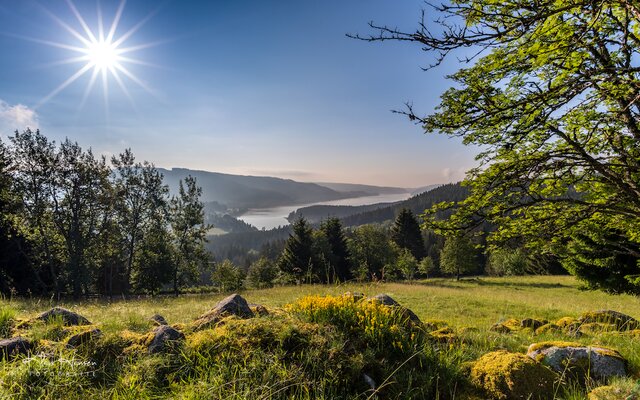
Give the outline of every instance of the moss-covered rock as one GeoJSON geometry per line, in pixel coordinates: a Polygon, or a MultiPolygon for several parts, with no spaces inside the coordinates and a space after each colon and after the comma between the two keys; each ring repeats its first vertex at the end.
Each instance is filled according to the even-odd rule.
{"type": "Polygon", "coordinates": [[[458,337],[454,330],[448,327],[447,327],[432,331],[428,333],[429,337],[437,342],[442,343],[450,343],[458,341],[458,337]]]}
{"type": "Polygon", "coordinates": [[[552,323],[548,323],[548,324],[543,325],[536,329],[535,332],[536,335],[540,335],[550,333],[554,333],[562,331],[561,327],[557,325],[552,323]]]}
{"type": "Polygon", "coordinates": [[[596,322],[592,323],[584,323],[579,326],[579,330],[584,333],[591,334],[606,332],[614,332],[618,331],[617,325],[612,323],[607,323],[596,322]]]}
{"type": "Polygon", "coordinates": [[[576,323],[579,323],[578,319],[571,317],[565,317],[561,318],[554,323],[561,328],[565,328],[576,323]]]}
{"type": "Polygon", "coordinates": [[[587,312],[582,315],[579,320],[582,324],[597,323],[612,324],[616,326],[616,329],[622,331],[640,328],[640,322],[630,316],[617,311],[609,310],[598,310],[600,311],[587,312]]]}
{"type": "Polygon", "coordinates": [[[578,380],[583,382],[587,377],[596,380],[605,380],[612,377],[620,377],[626,375],[626,360],[616,351],[608,348],[587,346],[572,342],[550,341],[530,345],[527,354],[531,358],[548,366],[557,372],[578,380]]]}
{"type": "Polygon", "coordinates": [[[508,334],[512,332],[512,330],[507,326],[501,323],[497,323],[493,325],[488,329],[492,332],[494,332],[504,334],[508,334]]]}
{"type": "Polygon", "coordinates": [[[519,353],[512,353],[501,350],[482,355],[472,367],[470,377],[472,384],[482,390],[487,397],[491,399],[507,400],[518,399],[552,399],[554,393],[553,386],[557,375],[546,367],[527,356],[519,353]]]}
{"type": "Polygon", "coordinates": [[[521,321],[520,322],[520,326],[523,328],[529,328],[533,330],[534,331],[547,323],[546,321],[530,318],[526,318],[521,321]]]}
{"type": "Polygon", "coordinates": [[[622,382],[617,382],[611,385],[598,387],[592,390],[588,395],[588,400],[640,400],[640,384],[637,383],[633,384],[622,382]]]}

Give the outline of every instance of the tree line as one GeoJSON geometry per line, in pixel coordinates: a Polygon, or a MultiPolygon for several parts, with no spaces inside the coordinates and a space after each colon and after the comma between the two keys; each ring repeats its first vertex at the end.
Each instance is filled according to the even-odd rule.
{"type": "Polygon", "coordinates": [[[244,257],[235,262],[227,258],[216,264],[212,279],[213,285],[222,291],[236,290],[245,287],[263,288],[279,284],[329,283],[409,280],[439,276],[459,277],[470,274],[513,275],[543,272],[557,272],[562,271],[554,260],[534,260],[525,248],[495,248],[487,252],[486,243],[479,239],[460,236],[443,237],[432,231],[422,229],[419,219],[408,208],[400,209],[392,225],[368,224],[346,229],[340,219],[331,216],[315,227],[304,218],[300,218],[293,223],[287,240],[266,243],[260,251],[244,251],[244,257]]]}
{"type": "Polygon", "coordinates": [[[0,291],[5,294],[68,296],[79,297],[94,294],[110,295],[137,293],[154,293],[169,288],[175,293],[198,277],[201,270],[208,266],[209,257],[203,246],[209,226],[204,223],[204,210],[195,178],[189,177],[179,183],[178,194],[170,196],[168,186],[163,183],[163,176],[148,162],[138,162],[129,148],[108,160],[67,139],[58,145],[39,132],[27,129],[8,138],[8,142],[0,142],[0,291]]]}

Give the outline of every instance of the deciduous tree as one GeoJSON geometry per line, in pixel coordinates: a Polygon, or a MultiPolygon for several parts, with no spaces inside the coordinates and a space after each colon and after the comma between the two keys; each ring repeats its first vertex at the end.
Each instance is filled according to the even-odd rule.
{"type": "MultiPolygon", "coordinates": [[[[611,276],[627,276],[627,291],[640,292],[640,288],[632,289],[640,274],[638,246],[640,242],[640,60],[640,4],[633,1],[595,1],[515,0],[509,1],[463,0],[432,7],[437,19],[433,24],[424,17],[416,30],[406,32],[391,27],[372,24],[376,32],[364,40],[397,40],[417,43],[422,49],[435,55],[433,67],[454,53],[466,64],[450,76],[454,86],[442,95],[441,102],[434,113],[424,116],[415,112],[410,105],[402,112],[429,131],[461,138],[465,144],[478,146],[480,166],[468,172],[466,184],[471,187],[471,196],[455,207],[456,213],[444,224],[431,220],[430,224],[442,230],[470,229],[487,219],[500,228],[492,233],[494,243],[516,238],[525,238],[530,248],[557,255],[570,267],[578,261],[584,265],[570,270],[603,288],[617,283],[606,279],[611,276]],[[597,240],[612,262],[591,262],[592,256],[603,259],[587,246],[574,245],[585,234],[597,240]],[[602,274],[588,274],[590,268],[601,268],[602,274]]],[[[440,209],[454,206],[446,203],[440,209]]]]}

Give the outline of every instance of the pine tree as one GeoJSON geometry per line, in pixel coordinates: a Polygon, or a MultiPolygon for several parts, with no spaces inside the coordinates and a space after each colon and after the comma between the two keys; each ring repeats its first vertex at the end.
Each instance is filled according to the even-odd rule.
{"type": "Polygon", "coordinates": [[[292,226],[293,231],[290,235],[286,243],[285,248],[278,262],[278,266],[282,272],[292,277],[299,283],[305,279],[305,277],[310,278],[313,274],[314,264],[317,264],[316,258],[313,253],[313,242],[312,229],[308,223],[304,218],[300,218],[292,226]]]}
{"type": "Polygon", "coordinates": [[[396,218],[394,224],[391,229],[391,240],[401,248],[409,250],[416,260],[420,260],[426,255],[426,251],[423,238],[421,232],[419,223],[413,213],[408,208],[403,208],[396,218]]]}
{"type": "Polygon", "coordinates": [[[351,269],[351,265],[350,254],[346,238],[343,229],[341,221],[337,218],[330,218],[323,222],[320,229],[323,231],[329,244],[330,252],[327,256],[327,260],[335,272],[335,278],[341,282],[344,282],[353,279],[353,275],[351,269]]]}

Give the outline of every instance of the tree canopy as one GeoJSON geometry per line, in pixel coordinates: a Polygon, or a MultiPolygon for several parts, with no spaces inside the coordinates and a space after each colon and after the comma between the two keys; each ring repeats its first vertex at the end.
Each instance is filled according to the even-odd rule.
{"type": "Polygon", "coordinates": [[[375,41],[394,40],[414,42],[435,56],[431,68],[453,54],[462,60],[464,67],[449,76],[454,86],[443,94],[436,111],[426,116],[418,115],[410,105],[402,113],[423,126],[427,133],[435,132],[461,138],[464,144],[479,146],[478,167],[468,172],[466,182],[472,194],[459,204],[442,204],[438,209],[453,208],[457,211],[444,223],[431,219],[428,224],[441,230],[471,229],[484,221],[490,221],[498,227],[489,238],[495,243],[522,239],[530,248],[559,257],[570,270],[597,286],[611,288],[617,286],[593,277],[618,275],[632,286],[625,291],[638,291],[640,228],[640,50],[640,3],[626,0],[615,1],[487,0],[463,0],[430,8],[439,18],[431,24],[425,11],[417,30],[408,32],[371,23],[376,33],[360,39],[375,41]],[[600,269],[601,273],[581,273],[600,269]],[[580,245],[588,238],[589,245],[580,245]]]}

